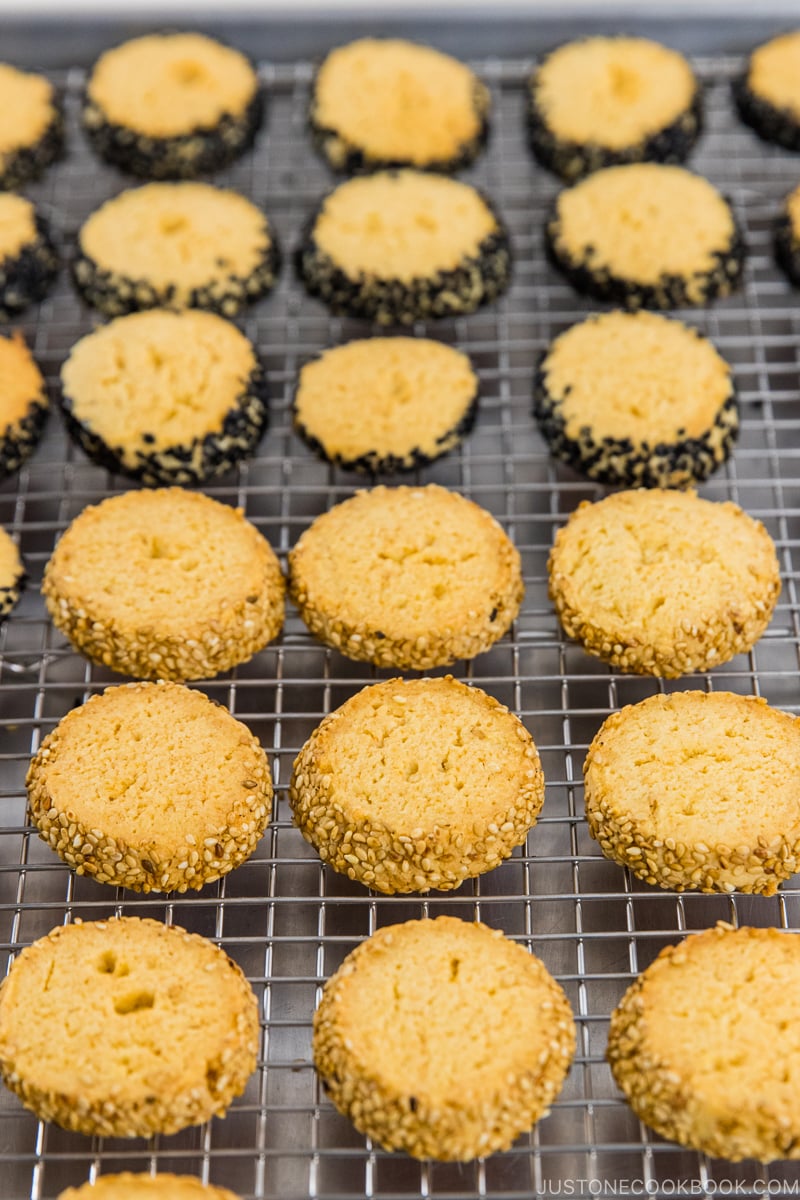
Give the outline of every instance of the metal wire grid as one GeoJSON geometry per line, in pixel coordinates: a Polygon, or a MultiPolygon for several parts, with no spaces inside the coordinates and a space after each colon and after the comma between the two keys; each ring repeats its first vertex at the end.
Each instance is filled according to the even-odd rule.
{"type": "MultiPolygon", "coordinates": [[[[54,415],[41,448],[18,477],[0,487],[0,520],[20,541],[33,583],[0,636],[0,949],[4,960],[60,922],[126,913],[173,921],[214,939],[242,965],[262,1001],[263,1034],[259,1068],[226,1119],[151,1142],[90,1139],[39,1123],[5,1092],[0,1096],[1,1195],[9,1200],[54,1198],[62,1188],[113,1170],[178,1170],[226,1185],[246,1198],[377,1198],[624,1194],[626,1185],[660,1196],[733,1190],[739,1195],[790,1194],[800,1179],[800,1168],[714,1162],[662,1141],[643,1127],[617,1095],[603,1058],[609,1013],[632,979],[667,943],[717,920],[800,928],[800,891],[793,880],[776,898],[681,895],[648,888],[599,855],[582,819],[581,766],[588,743],[609,711],[665,688],[721,688],[763,695],[773,704],[798,712],[800,509],[800,319],[796,297],[772,264],[769,226],[780,199],[800,178],[800,160],[761,145],[732,115],[727,86],[737,62],[711,58],[696,63],[707,85],[708,128],[692,164],[730,195],[744,228],[749,250],[743,291],[726,302],[680,315],[709,333],[734,367],[744,422],[734,460],[701,490],[712,499],[730,497],[764,520],[778,545],[784,588],[772,625],[754,651],[712,672],[670,684],[614,674],[562,638],[547,598],[545,562],[555,530],[580,500],[602,492],[551,461],[529,415],[535,357],[555,334],[591,309],[544,263],[540,227],[558,185],[530,161],[521,130],[522,88],[530,62],[485,61],[475,65],[493,89],[495,109],[491,146],[470,175],[494,198],[513,232],[516,268],[511,293],[484,313],[419,329],[467,351],[481,374],[482,398],[478,426],[460,451],[417,475],[469,494],[501,519],[522,553],[528,592],[511,636],[454,673],[487,689],[518,712],[536,737],[548,783],[544,813],[521,853],[453,895],[378,897],[323,868],[291,823],[285,792],[294,756],[322,716],[369,682],[387,676],[316,645],[292,610],[281,639],[229,675],[202,685],[254,730],[273,759],[276,795],[272,824],[253,858],[225,880],[186,897],[143,897],[76,877],[34,836],[26,821],[23,779],[30,755],[66,710],[119,678],[86,663],[50,628],[36,586],[59,532],[84,506],[126,486],[74,452],[54,415]],[[322,1096],[310,1059],[311,1018],[322,984],[356,943],[381,925],[445,912],[497,926],[541,956],[568,992],[578,1023],[578,1055],[553,1113],[507,1152],[469,1165],[424,1164],[382,1152],[359,1135],[322,1096]]],[[[255,458],[207,492],[241,507],[283,555],[313,518],[362,482],[318,461],[290,431],[289,404],[298,367],[319,349],[368,332],[362,323],[330,318],[285,269],[278,290],[241,322],[265,359],[272,390],[272,425],[255,458]]],[[[221,179],[264,204],[288,250],[306,213],[331,181],[309,148],[303,124],[311,64],[262,69],[271,94],[268,125],[255,152],[221,179]]],[[[125,182],[91,158],[73,120],[82,74],[74,69],[62,78],[72,116],[69,157],[30,193],[50,214],[65,245],[87,213],[125,182]]],[[[53,295],[21,323],[53,388],[68,348],[94,321],[62,279],[53,295]]]]}

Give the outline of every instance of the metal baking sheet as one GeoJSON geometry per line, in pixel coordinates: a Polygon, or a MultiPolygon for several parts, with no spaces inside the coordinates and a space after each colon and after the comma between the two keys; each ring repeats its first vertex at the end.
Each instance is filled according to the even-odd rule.
{"type": "MultiPolygon", "coordinates": [[[[707,130],[691,163],[730,196],[746,233],[748,252],[743,291],[711,308],[679,314],[710,335],[733,365],[742,407],[742,437],[732,461],[700,491],[712,499],[732,498],[766,523],[778,546],[784,589],[771,628],[753,651],[714,671],[670,684],[615,674],[563,639],[547,598],[545,561],[555,531],[580,500],[603,492],[551,462],[530,416],[535,359],[552,337],[596,306],[578,297],[545,262],[540,229],[558,183],[532,162],[522,135],[523,85],[531,60],[492,58],[473,63],[494,93],[493,131],[488,150],[468,175],[491,195],[511,228],[515,255],[514,285],[502,301],[475,316],[416,328],[467,351],[480,373],[482,396],[478,426],[460,450],[411,478],[458,489],[495,513],[522,552],[527,593],[512,635],[454,674],[492,692],[523,718],[540,748],[548,786],[544,813],[521,852],[495,871],[447,895],[382,898],[324,869],[291,823],[286,794],[293,757],[322,716],[368,683],[389,674],[350,662],[312,640],[292,608],[282,637],[237,671],[200,686],[252,727],[271,756],[277,788],[273,822],[252,860],[223,881],[186,897],[140,897],[72,875],[27,826],[23,779],[31,753],[67,710],[119,678],[84,662],[49,625],[37,588],[58,534],[83,507],[128,485],[91,465],[69,445],[57,413],[52,414],[43,444],[19,476],[0,486],[0,522],[19,538],[33,581],[0,638],[0,974],[13,954],[58,923],[119,913],[147,915],[186,926],[219,942],[244,968],[262,1002],[263,1036],[258,1070],[226,1119],[149,1142],[90,1139],[41,1124],[4,1090],[0,1096],[0,1195],[6,1200],[45,1200],[66,1187],[114,1170],[183,1171],[228,1186],[247,1200],[322,1200],[627,1195],[788,1195],[800,1190],[800,1166],[715,1163],[657,1138],[638,1122],[616,1092],[603,1058],[609,1013],[633,978],[663,946],[719,920],[800,928],[800,891],[794,879],[774,898],[679,896],[642,885],[600,856],[582,817],[581,768],[588,742],[610,711],[664,688],[726,689],[763,695],[775,705],[800,713],[798,567],[800,563],[800,314],[797,297],[772,263],[769,227],[781,197],[800,180],[800,159],[762,144],[733,118],[728,83],[742,59],[720,55],[695,59],[707,89],[707,130]],[[567,989],[578,1023],[578,1054],[563,1093],[548,1117],[507,1152],[467,1165],[423,1164],[372,1146],[324,1099],[310,1059],[311,1018],[323,983],[353,947],[377,927],[427,913],[482,919],[539,954],[567,989]]],[[[363,323],[335,318],[304,293],[287,264],[276,292],[241,319],[269,369],[272,420],[257,457],[207,491],[242,508],[283,557],[312,518],[359,487],[360,479],[322,464],[291,432],[289,410],[297,368],[322,348],[370,332],[363,323]]],[[[332,180],[309,146],[304,119],[312,64],[306,59],[260,67],[270,93],[268,122],[255,151],[219,178],[264,205],[287,251],[294,246],[303,218],[332,180]]],[[[57,74],[71,109],[69,156],[29,192],[50,216],[64,247],[88,213],[127,182],[92,158],[74,120],[83,73],[76,65],[57,74]]],[[[64,274],[52,296],[17,323],[26,333],[55,393],[60,365],[72,344],[97,318],[80,304],[64,274]]]]}

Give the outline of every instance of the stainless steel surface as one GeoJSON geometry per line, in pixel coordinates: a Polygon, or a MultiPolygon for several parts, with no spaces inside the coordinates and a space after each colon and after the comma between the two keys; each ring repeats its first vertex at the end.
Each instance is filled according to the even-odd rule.
{"type": "MultiPolygon", "coordinates": [[[[550,460],[529,413],[535,358],[552,336],[591,309],[544,262],[540,229],[557,183],[531,162],[522,134],[523,80],[530,62],[490,60],[475,64],[494,91],[495,110],[491,146],[470,175],[493,197],[513,231],[516,268],[509,296],[483,313],[419,329],[468,351],[481,374],[482,402],[478,425],[461,450],[416,476],[457,488],[494,512],[522,551],[528,594],[511,636],[454,673],[483,687],[520,713],[539,745],[548,784],[544,813],[521,854],[454,894],[387,898],[372,894],[323,868],[292,825],[285,792],[294,755],[323,715],[381,674],[314,643],[292,609],[282,638],[232,674],[201,686],[253,728],[271,755],[277,789],[274,819],[254,858],[222,882],[185,897],[142,897],[98,885],[70,873],[27,826],[23,783],[29,755],[68,709],[119,678],[86,664],[49,625],[36,587],[58,534],[84,506],[126,485],[91,465],[68,444],[57,413],[52,415],[43,445],[19,476],[0,487],[0,522],[19,539],[33,579],[27,594],[0,634],[0,964],[59,922],[140,913],[181,924],[215,939],[243,966],[262,1001],[263,1041],[259,1068],[226,1119],[151,1142],[89,1139],[40,1124],[5,1090],[0,1097],[0,1196],[7,1200],[52,1198],[64,1187],[115,1169],[179,1170],[228,1186],[246,1198],[524,1197],[534,1194],[609,1195],[788,1194],[800,1181],[798,1165],[719,1164],[661,1141],[638,1123],[616,1092],[603,1059],[609,1012],[636,973],[669,942],[719,920],[800,927],[800,893],[794,880],[774,898],[679,896],[643,886],[600,856],[582,818],[581,766],[587,745],[607,713],[665,686],[654,680],[616,675],[562,638],[546,593],[545,563],[554,532],[579,501],[602,493],[550,460]],[[553,1113],[509,1152],[469,1165],[421,1164],[370,1146],[323,1098],[310,1061],[311,1018],[322,984],[354,945],[380,925],[445,912],[495,925],[542,957],[568,991],[579,1027],[578,1056],[553,1113]]],[[[708,88],[708,129],[691,164],[730,195],[747,235],[745,289],[726,302],[680,315],[709,333],[734,367],[743,416],[741,441],[731,462],[701,490],[712,499],[732,498],[764,520],[778,544],[784,590],[771,627],[752,653],[710,673],[665,685],[762,693],[772,703],[798,713],[800,514],[800,314],[797,297],[771,262],[770,224],[781,197],[800,180],[800,158],[762,145],[733,118],[727,84],[739,60],[699,59],[708,88]]],[[[208,492],[242,508],[283,555],[312,518],[359,486],[359,479],[320,463],[290,430],[289,405],[298,366],[320,348],[369,331],[360,323],[336,319],[306,297],[287,264],[276,292],[241,321],[265,358],[272,390],[272,424],[255,459],[208,492]]],[[[263,70],[271,94],[268,124],[254,153],[221,178],[265,205],[289,252],[306,213],[331,180],[310,149],[303,121],[311,68],[306,62],[263,70]]],[[[64,245],[89,211],[126,182],[92,158],[72,119],[68,158],[30,192],[49,212],[64,245]]],[[[51,298],[20,322],[54,388],[67,349],[94,323],[63,277],[51,298]]],[[[83,77],[74,69],[63,77],[73,111],[83,77]]]]}

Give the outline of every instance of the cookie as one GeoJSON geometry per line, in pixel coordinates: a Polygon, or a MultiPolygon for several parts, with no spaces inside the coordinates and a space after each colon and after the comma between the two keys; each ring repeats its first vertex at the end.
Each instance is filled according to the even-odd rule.
{"type": "Polygon", "coordinates": [[[333,169],[348,172],[403,166],[446,172],[456,171],[472,162],[486,141],[490,103],[489,92],[465,64],[432,48],[400,39],[362,38],[331,51],[320,66],[314,82],[308,118],[315,144],[333,169]]]}
{"type": "Polygon", "coordinates": [[[122,192],[93,212],[80,229],[73,273],[77,288],[87,302],[111,317],[155,307],[208,309],[229,317],[264,296],[274,285],[279,267],[279,252],[273,233],[263,212],[241,194],[204,183],[153,183],[122,192]]]}
{"type": "Polygon", "coordinates": [[[125,172],[153,179],[190,178],[220,170],[250,147],[263,117],[263,97],[256,72],[250,61],[238,51],[200,33],[155,33],[127,41],[101,55],[90,73],[83,98],[82,122],[95,152],[125,172]]]}
{"type": "Polygon", "coordinates": [[[777,220],[775,230],[775,249],[777,262],[795,286],[800,288],[800,185],[789,194],[777,220]]]}
{"type": "Polygon", "coordinates": [[[569,183],[597,170],[615,165],[647,161],[675,163],[684,162],[701,132],[703,112],[701,87],[686,59],[676,51],[646,38],[594,36],[564,44],[546,56],[529,79],[527,119],[530,144],[538,161],[569,183]]]}
{"type": "Polygon", "coordinates": [[[414,1157],[464,1162],[506,1148],[545,1114],[561,1089],[575,1050],[575,1027],[567,997],[540,960],[490,927],[444,916],[381,928],[351,953],[325,987],[314,1021],[313,1054],[316,1068],[332,1102],[359,1130],[388,1150],[403,1150],[414,1157]]]}
{"type": "Polygon", "coordinates": [[[130,917],[59,926],[19,953],[0,989],[0,1077],[38,1118],[87,1135],[133,1137],[168,1134],[224,1114],[235,1096],[240,1095],[256,1065],[259,1036],[258,1004],[242,971],[220,948],[201,936],[148,919],[130,917]]]}
{"type": "Polygon", "coordinates": [[[64,117],[62,103],[50,81],[42,75],[23,71],[7,63],[0,63],[0,189],[15,189],[38,177],[44,169],[62,154],[64,140],[64,117]]]}
{"type": "Polygon", "coordinates": [[[270,819],[272,792],[268,760],[256,738],[222,706],[181,685],[162,681],[112,687],[67,714],[42,743],[29,768],[26,781],[31,819],[45,842],[78,874],[145,893],[196,890],[232,871],[253,853],[270,819]]]}
{"type": "Polygon", "coordinates": [[[0,337],[0,480],[17,471],[34,451],[41,437],[49,410],[49,400],[43,377],[21,333],[17,330],[9,337],[0,337]]]}
{"type": "Polygon", "coordinates": [[[87,1183],[79,1187],[69,1188],[61,1193],[56,1200],[239,1200],[236,1196],[226,1188],[204,1184],[194,1177],[166,1173],[155,1176],[125,1172],[121,1174],[103,1175],[94,1183],[87,1183]]]}
{"type": "Polygon", "coordinates": [[[745,252],[740,232],[729,203],[707,180],[680,167],[646,163],[612,167],[596,172],[559,195],[545,230],[548,256],[579,292],[632,309],[643,307],[661,309],[701,304],[731,294],[739,285],[745,252]]]}
{"type": "Polygon", "coordinates": [[[488,201],[469,185],[446,177],[412,170],[382,172],[346,181],[324,198],[307,223],[297,255],[297,269],[309,293],[322,299],[334,312],[369,319],[381,324],[411,324],[420,319],[468,314],[497,298],[508,287],[511,265],[510,245],[506,230],[488,201]]]}
{"type": "Polygon", "coordinates": [[[335,870],[383,893],[453,890],[466,879],[493,869],[525,840],[543,805],[544,781],[534,741],[520,720],[491,696],[448,677],[406,681],[394,679],[367,687],[328,716],[316,729],[295,760],[289,795],[295,823],[323,860],[335,870]]]}
{"type": "Polygon", "coordinates": [[[7,619],[9,614],[19,599],[27,580],[27,576],[17,545],[5,531],[0,527],[0,624],[7,619]]]}
{"type": "Polygon", "coordinates": [[[741,119],[765,141],[772,142],[792,151],[800,151],[800,29],[774,38],[755,49],[750,56],[744,74],[733,83],[734,97],[741,119]]]}
{"type": "Polygon", "coordinates": [[[680,487],[704,480],[729,457],[739,430],[739,413],[729,366],[708,340],[691,327],[656,314],[614,312],[590,317],[559,335],[543,355],[535,379],[533,413],[553,456],[590,478],[612,486],[680,487]]]}
{"type": "Polygon", "coordinates": [[[284,620],[284,583],[280,565],[266,540],[241,512],[203,495],[174,488],[123,493],[83,510],[63,534],[45,568],[42,590],[52,621],[80,653],[110,669],[142,679],[190,680],[210,677],[248,660],[278,634],[284,620]]]}
{"type": "Polygon", "coordinates": [[[800,870],[800,718],[769,707],[764,699],[730,693],[690,691],[655,695],[611,715],[596,734],[584,764],[586,812],[590,832],[606,855],[649,884],[681,891],[774,893],[779,883],[800,870]]]}
{"type": "Polygon", "coordinates": [[[663,1136],[712,1156],[736,1162],[749,1157],[766,1163],[778,1158],[800,1159],[800,1114],[797,1103],[800,1069],[797,1035],[797,996],[800,985],[800,936],[770,928],[738,928],[720,923],[715,928],[687,937],[681,944],[666,948],[632,985],[611,1017],[607,1057],[618,1086],[639,1118],[663,1136]]]}
{"type": "Polygon", "coordinates": [[[56,278],[60,264],[58,254],[51,237],[48,223],[29,200],[12,192],[0,194],[0,319],[12,318],[32,304],[44,298],[56,278]]]}
{"type": "Polygon", "coordinates": [[[366,473],[406,471],[428,464],[457,446],[473,425],[477,411],[479,380],[467,356],[451,347],[425,338],[374,338],[351,342],[325,351],[301,369],[293,404],[294,428],[321,457],[345,469],[366,473]]]}
{"type": "Polygon", "coordinates": [[[121,317],[87,335],[74,346],[61,370],[62,408],[69,434],[96,464],[150,485],[173,484],[197,485],[225,473],[254,452],[268,421],[266,377],[251,343],[234,325],[213,313],[191,310],[180,312],[158,309],[121,317]]]}
{"type": "Polygon", "coordinates": [[[494,518],[467,498],[433,484],[423,487],[381,487],[362,491],[318,517],[301,537],[289,555],[290,594],[312,634],[349,657],[381,666],[421,670],[476,656],[502,637],[518,613],[524,590],[519,553],[494,518]]]}
{"type": "Polygon", "coordinates": [[[693,493],[653,489],[619,492],[593,504],[583,501],[558,532],[548,561],[549,593],[564,631],[588,652],[622,671],[674,678],[693,672],[708,670],[752,648],[769,624],[780,590],[780,573],[775,547],[764,526],[732,502],[718,503],[699,498],[693,493]]]}

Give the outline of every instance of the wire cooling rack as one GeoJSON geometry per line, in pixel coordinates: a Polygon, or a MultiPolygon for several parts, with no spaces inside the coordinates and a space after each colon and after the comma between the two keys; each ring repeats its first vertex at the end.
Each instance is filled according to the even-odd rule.
{"type": "MultiPolygon", "coordinates": [[[[415,476],[460,490],[496,514],[522,552],[527,593],[511,636],[453,673],[488,690],[522,716],[540,748],[548,787],[543,814],[522,851],[496,870],[445,896],[383,898],[325,869],[291,824],[286,792],[293,758],[322,716],[384,673],[349,661],[313,641],[292,609],[282,637],[233,673],[201,685],[252,728],[272,757],[276,787],[273,821],[253,858],[225,880],[185,897],[142,897],[73,876],[27,826],[23,781],[29,757],[66,711],[119,678],[84,662],[49,625],[37,587],[56,538],[83,507],[127,485],[88,463],[68,442],[56,413],[30,465],[0,488],[0,522],[19,539],[33,582],[0,636],[0,964],[58,923],[119,913],[147,915],[186,926],[215,940],[242,965],[260,998],[263,1028],[258,1070],[226,1118],[151,1142],[90,1139],[39,1123],[6,1091],[0,1095],[0,1197],[38,1200],[111,1170],[180,1171],[226,1185],[246,1199],[314,1200],[623,1195],[795,1194],[800,1188],[799,1166],[718,1163],[659,1140],[638,1122],[616,1092],[604,1056],[609,1013],[633,978],[663,946],[719,920],[800,928],[800,891],[793,880],[774,898],[683,895],[648,888],[600,856],[582,817],[581,767],[588,743],[609,712],[663,688],[727,689],[763,695],[773,704],[798,713],[800,514],[800,310],[794,293],[771,262],[770,223],[782,196],[800,180],[800,159],[760,144],[732,115],[728,84],[740,61],[702,58],[696,64],[707,86],[707,130],[691,163],[730,196],[746,234],[748,253],[743,290],[728,301],[680,315],[709,334],[734,367],[744,422],[734,459],[701,490],[712,499],[732,498],[766,523],[778,546],[784,588],[772,625],[753,652],[711,672],[670,684],[615,674],[563,639],[546,595],[546,558],[555,531],[580,500],[603,493],[550,460],[529,413],[535,358],[553,336],[590,310],[545,262],[540,230],[558,184],[530,160],[522,132],[523,82],[531,62],[491,60],[474,64],[494,93],[493,131],[488,149],[469,176],[488,191],[511,228],[515,253],[514,285],[506,297],[483,313],[416,329],[466,350],[479,370],[482,392],[479,420],[461,450],[415,476]],[[350,950],[377,927],[430,913],[482,919],[537,953],[565,986],[578,1022],[578,1054],[563,1092],[549,1116],[507,1152],[468,1165],[422,1164],[371,1145],[324,1098],[310,1061],[311,1019],[322,985],[350,950]]],[[[240,322],[263,356],[271,383],[272,423],[256,457],[207,492],[242,508],[283,557],[313,518],[363,482],[318,461],[290,430],[290,397],[299,366],[322,348],[370,332],[366,324],[331,318],[320,304],[307,298],[287,265],[276,292],[240,322]]],[[[219,178],[264,205],[287,251],[330,177],[311,151],[304,125],[311,64],[262,68],[270,94],[268,122],[254,153],[219,178]]],[[[75,68],[61,77],[70,110],[69,156],[29,193],[48,212],[65,247],[88,212],[126,183],[90,156],[74,118],[83,75],[75,68]]],[[[63,276],[51,297],[20,322],[55,393],[59,368],[70,347],[94,322],[63,276]]]]}

